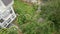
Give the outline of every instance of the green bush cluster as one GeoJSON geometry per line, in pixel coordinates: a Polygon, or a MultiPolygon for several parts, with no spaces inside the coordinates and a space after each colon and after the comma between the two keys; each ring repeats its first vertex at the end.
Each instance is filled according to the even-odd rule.
{"type": "Polygon", "coordinates": [[[46,21],[41,23],[33,22],[20,26],[22,27],[20,28],[24,34],[53,34],[55,31],[53,23],[49,21],[48,22],[46,21]]]}
{"type": "Polygon", "coordinates": [[[52,0],[49,2],[45,2],[47,3],[43,6],[42,7],[41,9],[42,11],[40,15],[44,18],[53,22],[54,22],[55,27],[58,32],[60,29],[60,0],[52,0]]]}
{"type": "Polygon", "coordinates": [[[60,14],[59,16],[60,11],[59,7],[60,5],[60,1],[58,0],[52,0],[45,2],[45,5],[41,6],[41,10],[40,14],[36,13],[36,10],[37,6],[35,6],[29,5],[25,3],[20,0],[15,0],[14,8],[17,15],[17,23],[19,24],[19,28],[22,30],[23,34],[59,34],[58,32],[60,28],[59,27],[60,23],[59,25],[60,21],[60,14]],[[44,20],[43,22],[38,22],[37,20],[42,17],[44,20]],[[56,32],[57,32],[58,33],[56,33],[56,32]]]}
{"type": "Polygon", "coordinates": [[[0,34],[18,34],[17,28],[15,27],[11,27],[9,28],[1,28],[0,30],[0,34]]]}
{"type": "Polygon", "coordinates": [[[31,19],[33,19],[35,12],[36,12],[34,8],[36,6],[33,7],[31,4],[29,7],[29,5],[25,3],[20,0],[15,0],[14,8],[16,13],[17,15],[18,13],[17,17],[18,15],[17,19],[18,17],[18,23],[21,25],[26,23],[29,22],[34,21],[31,19]]]}

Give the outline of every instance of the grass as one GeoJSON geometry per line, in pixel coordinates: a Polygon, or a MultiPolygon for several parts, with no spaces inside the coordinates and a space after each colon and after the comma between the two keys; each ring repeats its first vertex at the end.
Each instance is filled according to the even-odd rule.
{"type": "Polygon", "coordinates": [[[36,13],[36,9],[35,8],[34,10],[35,6],[31,5],[28,4],[23,2],[20,0],[15,0],[14,7],[15,11],[17,15],[17,17],[16,21],[15,21],[23,33],[24,34],[52,34],[54,30],[53,31],[54,27],[53,29],[53,23],[49,21],[45,21],[41,23],[42,22],[38,23],[37,20],[40,16],[40,14],[36,13]],[[52,25],[52,26],[51,27],[51,25],[52,25]]]}
{"type": "Polygon", "coordinates": [[[28,4],[23,2],[20,0],[15,0],[14,7],[16,14],[18,14],[17,19],[17,23],[19,23],[21,25],[28,22],[32,22],[34,19],[36,15],[37,18],[36,13],[36,12],[34,8],[36,6],[30,5],[28,4]]]}

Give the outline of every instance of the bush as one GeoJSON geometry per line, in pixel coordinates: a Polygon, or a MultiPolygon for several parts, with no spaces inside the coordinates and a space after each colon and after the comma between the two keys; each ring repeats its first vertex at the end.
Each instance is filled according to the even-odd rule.
{"type": "Polygon", "coordinates": [[[12,27],[10,28],[4,28],[0,29],[0,34],[18,34],[17,29],[16,27],[12,27]]]}
{"type": "Polygon", "coordinates": [[[52,22],[48,21],[45,21],[41,23],[33,22],[20,26],[22,27],[20,28],[24,34],[51,34],[55,32],[54,24],[52,22]]]}
{"type": "MultiPolygon", "coordinates": [[[[19,24],[19,27],[22,30],[23,34],[56,34],[55,26],[56,26],[54,21],[56,21],[57,18],[57,16],[55,15],[59,13],[56,13],[57,10],[56,9],[58,8],[56,7],[57,1],[55,1],[53,0],[48,3],[48,2],[46,2],[46,5],[42,6],[41,9],[42,10],[41,12],[40,15],[38,14],[37,16],[36,11],[35,11],[37,7],[34,6],[34,7],[18,0],[15,0],[14,8],[16,13],[19,15],[17,16],[17,22],[19,24]],[[40,22],[38,23],[38,21],[37,21],[38,19],[36,18],[41,17],[44,18],[44,21],[43,22],[40,22]],[[54,1],[54,2],[53,2],[54,1]],[[55,2],[56,2],[56,3],[55,2]],[[56,10],[56,11],[55,11],[56,10]],[[55,13],[56,13],[56,14],[55,13]],[[56,16],[56,17],[55,17],[56,16]]],[[[57,6],[60,5],[59,4],[57,6]]],[[[58,20],[57,21],[58,21],[58,20]]]]}
{"type": "Polygon", "coordinates": [[[53,23],[54,21],[54,23],[58,31],[60,29],[59,25],[60,27],[60,0],[52,0],[49,2],[45,2],[47,3],[43,6],[42,6],[41,10],[42,10],[40,15],[44,18],[48,20],[51,20],[53,23]]]}

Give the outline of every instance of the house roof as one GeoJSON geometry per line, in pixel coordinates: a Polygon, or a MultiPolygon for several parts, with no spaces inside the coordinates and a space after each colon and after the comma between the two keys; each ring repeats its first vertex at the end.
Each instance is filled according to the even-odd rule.
{"type": "Polygon", "coordinates": [[[0,14],[4,12],[5,8],[4,10],[4,7],[0,6],[0,14]]]}
{"type": "Polygon", "coordinates": [[[5,6],[9,5],[12,1],[13,0],[1,0],[5,6]]]}
{"type": "Polygon", "coordinates": [[[12,0],[0,0],[0,15],[2,13],[7,9],[12,6],[14,1],[12,0]]]}

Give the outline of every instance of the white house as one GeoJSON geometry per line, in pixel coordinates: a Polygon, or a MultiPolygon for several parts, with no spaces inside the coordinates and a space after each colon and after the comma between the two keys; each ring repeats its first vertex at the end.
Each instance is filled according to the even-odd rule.
{"type": "Polygon", "coordinates": [[[15,14],[12,6],[14,2],[13,0],[0,0],[0,27],[6,28],[16,17],[16,14],[15,14]]]}

